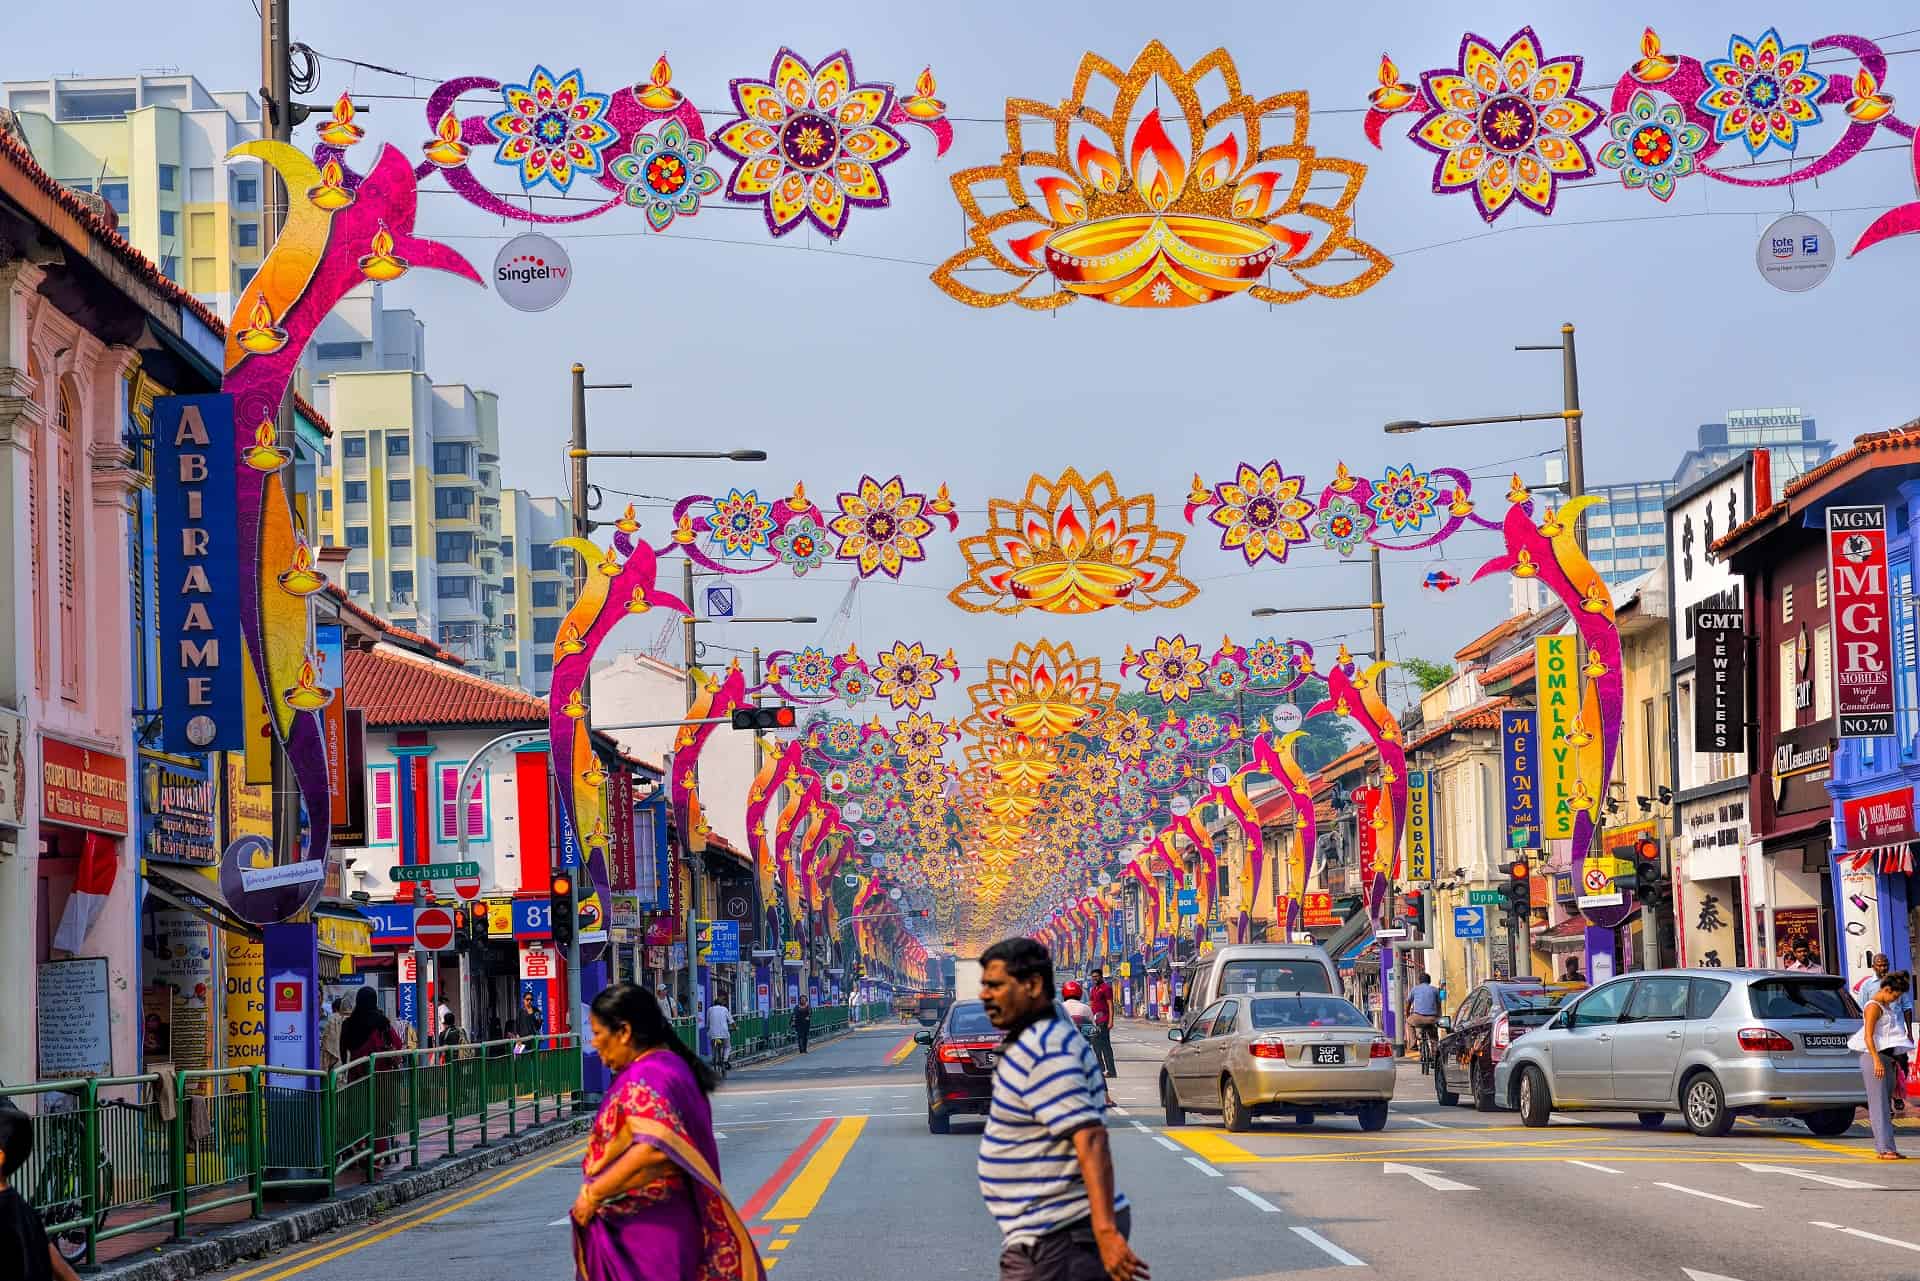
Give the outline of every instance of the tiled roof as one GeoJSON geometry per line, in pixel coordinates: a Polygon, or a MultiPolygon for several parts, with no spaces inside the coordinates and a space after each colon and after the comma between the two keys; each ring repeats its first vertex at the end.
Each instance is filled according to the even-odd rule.
{"type": "Polygon", "coordinates": [[[1511,657],[1496,664],[1480,673],[1479,680],[1483,688],[1487,685],[1519,675],[1532,669],[1536,661],[1536,654],[1530,650],[1522,650],[1511,657]]]}
{"type": "Polygon", "coordinates": [[[498,684],[440,661],[389,648],[367,651],[349,650],[344,657],[348,705],[363,709],[369,728],[392,728],[406,726],[500,725],[519,724],[543,727],[549,719],[546,700],[511,686],[498,684]]]}
{"type": "Polygon", "coordinates": [[[334,434],[330,422],[306,399],[295,392],[292,397],[296,411],[311,422],[324,436],[330,437],[334,434]]]}
{"type": "Polygon", "coordinates": [[[1841,470],[1871,454],[1905,450],[1920,450],[1920,419],[1915,419],[1899,427],[1857,436],[1852,448],[1836,455],[1819,466],[1788,483],[1781,492],[1780,498],[1728,532],[1710,546],[1712,551],[1723,555],[1731,552],[1760,526],[1791,510],[1796,497],[1823,482],[1841,470]]]}
{"type": "Polygon", "coordinates": [[[463,660],[442,648],[424,635],[399,627],[355,602],[345,591],[336,584],[329,582],[325,590],[343,610],[396,643],[412,648],[443,663],[455,666],[464,666],[463,660]]]}
{"type": "Polygon", "coordinates": [[[1469,661],[1481,658],[1492,652],[1501,641],[1515,634],[1527,621],[1530,615],[1507,617],[1456,651],[1454,656],[1457,660],[1469,661]]]}
{"type": "Polygon", "coordinates": [[[153,290],[193,314],[223,339],[226,333],[224,322],[209,308],[162,273],[155,264],[126,240],[116,228],[93,211],[73,192],[46,173],[39,165],[23,139],[8,133],[0,133],[0,161],[18,170],[36,187],[61,207],[63,211],[83,226],[88,233],[153,290]]]}
{"type": "Polygon", "coordinates": [[[1493,698],[1464,710],[1408,742],[1406,746],[1410,750],[1418,748],[1456,730],[1465,729],[1498,729],[1500,725],[1499,710],[1513,700],[1503,696],[1493,698]]]}

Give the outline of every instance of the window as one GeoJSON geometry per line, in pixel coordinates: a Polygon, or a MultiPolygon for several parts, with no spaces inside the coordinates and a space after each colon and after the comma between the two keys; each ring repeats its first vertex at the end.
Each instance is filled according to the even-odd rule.
{"type": "Polygon", "coordinates": [[[508,594],[512,594],[515,590],[515,580],[513,575],[505,575],[502,580],[502,590],[508,594]]]}
{"type": "Polygon", "coordinates": [[[363,596],[369,595],[371,590],[370,573],[362,571],[354,571],[347,574],[347,589],[350,595],[363,596]]]}
{"type": "Polygon", "coordinates": [[[1225,1002],[1217,1002],[1206,1008],[1189,1022],[1186,1028],[1186,1034],[1189,1039],[1196,1039],[1205,1035],[1225,1002]]]}
{"type": "MultiPolygon", "coordinates": [[[[1325,967],[1317,960],[1307,957],[1295,959],[1274,959],[1229,961],[1220,969],[1219,990],[1223,992],[1246,993],[1285,991],[1298,991],[1327,993],[1333,991],[1325,967]]],[[[542,620],[536,619],[536,629],[542,620]]]]}
{"type": "Polygon", "coordinates": [[[405,457],[410,455],[410,437],[406,434],[397,432],[387,434],[386,441],[386,452],[389,457],[405,457]]]}
{"type": "Polygon", "coordinates": [[[257,223],[249,222],[235,223],[235,237],[237,246],[243,248],[257,248],[259,244],[259,228],[257,223]]]}
{"type": "Polygon", "coordinates": [[[1598,989],[1580,1001],[1569,1016],[1569,1026],[1575,1028],[1612,1024],[1618,1021],[1634,982],[1629,980],[1609,984],[1598,989]]]}
{"type": "Polygon", "coordinates": [[[79,533],[81,427],[75,415],[71,386],[63,379],[57,387],[55,453],[57,500],[55,511],[58,565],[60,672],[62,697],[78,700],[81,681],[81,650],[78,589],[79,533]]]}
{"type": "Polygon", "coordinates": [[[258,178],[248,177],[236,177],[233,181],[233,202],[239,205],[252,207],[259,202],[258,178]]]}
{"type": "Polygon", "coordinates": [[[391,503],[410,502],[411,496],[410,480],[399,478],[389,479],[388,490],[388,498],[391,503]]]}
{"type": "Polygon", "coordinates": [[[435,474],[444,475],[463,475],[469,472],[469,447],[462,443],[435,443],[433,447],[433,466],[435,474]]]}
{"type": "Polygon", "coordinates": [[[1821,625],[1814,633],[1813,671],[1812,676],[1813,686],[1814,718],[1816,722],[1826,719],[1832,715],[1833,671],[1832,630],[1830,625],[1821,625]]]}
{"type": "Polygon", "coordinates": [[[556,638],[561,620],[559,617],[538,617],[533,620],[534,641],[538,644],[545,644],[553,642],[556,638]]]}
{"type": "Polygon", "coordinates": [[[1692,979],[1688,1014],[1688,1019],[1703,1019],[1712,1017],[1732,986],[1726,981],[1710,979],[1692,979]]]}
{"type": "Polygon", "coordinates": [[[414,572],[410,570],[397,570],[391,572],[390,579],[392,593],[397,596],[403,593],[410,596],[414,588],[414,572]]]}
{"type": "Polygon", "coordinates": [[[363,480],[348,480],[343,483],[344,495],[344,501],[349,505],[357,503],[364,504],[368,499],[368,483],[363,480]]]}
{"type": "Polygon", "coordinates": [[[1470,1026],[1487,1018],[1491,1012],[1491,996],[1487,989],[1482,988],[1470,995],[1465,1005],[1455,1014],[1456,1021],[1462,1026],[1470,1026]]]}
{"type": "Polygon", "coordinates": [[[177,165],[161,164],[157,166],[158,176],[158,184],[161,191],[172,192],[177,190],[179,169],[177,165]]]}
{"type": "Polygon", "coordinates": [[[1223,1002],[1213,1021],[1208,1035],[1215,1037],[1228,1035],[1232,1033],[1238,1017],[1239,1003],[1235,1001],[1223,1002]]]}
{"type": "Polygon", "coordinates": [[[1654,776],[1659,727],[1655,712],[1655,699],[1648,698],[1642,701],[1644,781],[1643,795],[1652,796],[1657,794],[1654,776]]]}
{"type": "Polygon", "coordinates": [[[551,672],[553,665],[552,653],[543,651],[535,654],[534,661],[534,669],[536,673],[542,674],[551,672]]]}
{"type": "Polygon", "coordinates": [[[1667,977],[1642,979],[1637,982],[1623,1021],[1630,1022],[1678,1021],[1686,1018],[1690,997],[1690,982],[1684,978],[1667,977]]]}
{"type": "Polygon", "coordinates": [[[517,653],[509,649],[505,654],[505,668],[510,671],[517,670],[517,653]]]}
{"type": "Polygon", "coordinates": [[[162,255],[160,262],[162,274],[175,283],[180,284],[180,258],[176,255],[162,255]]]}
{"type": "Polygon", "coordinates": [[[1765,1019],[1827,1018],[1832,1019],[1858,1019],[1862,1014],[1839,976],[1810,976],[1803,977],[1762,979],[1749,985],[1749,998],[1754,1018],[1765,1019]]]}
{"type": "Polygon", "coordinates": [[[1329,996],[1296,996],[1288,997],[1256,998],[1250,1002],[1251,1023],[1254,1029],[1316,1027],[1368,1027],[1370,1023],[1355,1006],[1341,998],[1329,996]]]}
{"type": "Polygon", "coordinates": [[[395,845],[397,840],[396,770],[392,766],[369,767],[368,809],[370,845],[395,845]]]}
{"type": "Polygon", "coordinates": [[[461,489],[435,489],[435,514],[437,518],[465,520],[471,518],[473,499],[471,492],[461,489]]]}
{"type": "Polygon", "coordinates": [[[1784,585],[1781,591],[1782,609],[1782,621],[1789,623],[1794,622],[1794,598],[1792,585],[1784,585]]]}
{"type": "Polygon", "coordinates": [[[367,526],[349,526],[346,531],[346,545],[351,549],[366,549],[369,545],[369,532],[367,526]]]}
{"type": "Polygon", "coordinates": [[[244,291],[258,273],[258,266],[244,265],[236,268],[236,293],[244,291]]]}
{"type": "Polygon", "coordinates": [[[343,456],[348,459],[365,459],[367,455],[367,438],[363,435],[349,435],[343,438],[343,456]]]}
{"type": "Polygon", "coordinates": [[[548,543],[533,543],[530,550],[530,567],[535,571],[550,571],[558,568],[552,545],[548,543]]]}
{"type": "Polygon", "coordinates": [[[357,342],[322,342],[314,344],[315,358],[324,361],[350,361],[360,359],[365,352],[368,344],[357,342]]]}
{"type": "Polygon", "coordinates": [[[484,839],[487,833],[485,774],[481,778],[480,785],[470,792],[463,803],[458,794],[458,785],[465,762],[449,763],[436,764],[437,842],[443,844],[454,844],[459,840],[463,821],[468,839],[484,839]]]}
{"type": "Polygon", "coordinates": [[[130,209],[128,188],[128,184],[124,179],[102,180],[99,193],[113,211],[124,218],[130,209]]]}
{"type": "Polygon", "coordinates": [[[397,547],[411,547],[413,543],[412,532],[412,526],[404,524],[390,526],[389,535],[390,546],[397,547]]]}
{"type": "MultiPolygon", "coordinates": [[[[41,517],[41,468],[36,458],[28,465],[28,514],[31,598],[33,603],[34,679],[36,692],[44,692],[47,682],[47,646],[45,642],[46,601],[43,592],[43,556],[44,530],[41,517]]],[[[37,382],[42,376],[37,360],[30,352],[28,356],[28,375],[37,382]]]]}
{"type": "Polygon", "coordinates": [[[163,210],[159,212],[158,223],[160,236],[172,237],[177,235],[178,225],[178,215],[175,211],[163,210]]]}
{"type": "Polygon", "coordinates": [[[537,607],[559,606],[560,602],[560,584],[552,582],[534,582],[531,586],[531,596],[532,604],[537,607]]]}
{"type": "Polygon", "coordinates": [[[472,600],[472,585],[474,580],[468,576],[441,577],[437,581],[437,598],[443,600],[472,600]]]}
{"type": "Polygon", "coordinates": [[[436,536],[436,559],[443,562],[470,563],[472,559],[472,538],[470,534],[454,532],[438,532],[436,536]]]}
{"type": "Polygon", "coordinates": [[[1815,581],[1815,602],[1816,608],[1825,608],[1828,603],[1828,577],[1827,570],[1823,568],[1817,571],[1815,581]]]}
{"type": "Polygon", "coordinates": [[[1783,732],[1792,730],[1796,723],[1795,692],[1794,688],[1796,675],[1795,658],[1796,645],[1792,639],[1780,642],[1777,681],[1779,697],[1779,729],[1783,732]]]}
{"type": "Polygon", "coordinates": [[[333,491],[329,488],[320,491],[321,509],[324,513],[333,511],[333,491]]]}

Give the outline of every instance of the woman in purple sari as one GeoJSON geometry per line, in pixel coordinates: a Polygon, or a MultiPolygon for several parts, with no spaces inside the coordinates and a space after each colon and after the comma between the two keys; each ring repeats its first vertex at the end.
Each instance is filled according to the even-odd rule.
{"type": "Polygon", "coordinates": [[[593,1043],[614,1079],[594,1121],[583,1166],[585,1180],[572,1211],[576,1272],[580,1281],[764,1281],[765,1273],[747,1228],[722,1188],[708,1096],[718,1080],[711,1069],[678,1039],[651,992],[624,982],[601,991],[590,1007],[593,1043]]]}

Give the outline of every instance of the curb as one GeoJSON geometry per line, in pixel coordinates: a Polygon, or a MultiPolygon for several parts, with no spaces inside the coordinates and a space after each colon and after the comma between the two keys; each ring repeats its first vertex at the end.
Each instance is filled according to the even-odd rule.
{"type": "Polygon", "coordinates": [[[86,1281],[178,1281],[227,1269],[352,1224],[367,1222],[407,1204],[462,1184],[491,1168],[506,1165],[526,1155],[561,1144],[588,1131],[591,1117],[583,1116],[553,1122],[435,1162],[322,1202],[285,1206],[263,1219],[249,1220],[188,1241],[167,1244],[135,1258],[106,1264],[82,1274],[86,1281]]]}

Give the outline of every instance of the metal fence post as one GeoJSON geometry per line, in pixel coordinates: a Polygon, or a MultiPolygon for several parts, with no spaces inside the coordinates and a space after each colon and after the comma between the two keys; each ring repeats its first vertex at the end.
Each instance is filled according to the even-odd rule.
{"type": "Polygon", "coordinates": [[[517,1135],[517,1075],[515,1058],[510,1047],[506,1057],[508,1065],[508,1084],[507,1095],[508,1105],[507,1120],[509,1137],[517,1135]]]}
{"type": "MultiPolygon", "coordinates": [[[[249,1185],[252,1198],[251,1217],[258,1218],[264,1216],[264,1107],[258,1066],[244,1069],[247,1093],[245,1116],[245,1149],[249,1175],[249,1185]]],[[[331,1152],[327,1161],[331,1166],[331,1152]]]]}
{"type": "MultiPolygon", "coordinates": [[[[327,1172],[327,1190],[329,1198],[336,1194],[339,1174],[337,1109],[340,1068],[333,1068],[326,1075],[322,1092],[322,1125],[323,1157],[327,1172]]],[[[256,1074],[261,1070],[256,1066],[253,1070],[256,1074]]],[[[371,1175],[371,1160],[368,1169],[371,1175]]]]}
{"type": "Polygon", "coordinates": [[[409,1114],[410,1168],[417,1168],[419,1163],[420,1135],[420,1116],[419,1051],[412,1051],[408,1057],[408,1108],[409,1114]]]}
{"type": "Polygon", "coordinates": [[[96,1261],[99,1197],[99,1176],[98,1090],[95,1078],[87,1078],[83,1093],[83,1169],[78,1173],[85,1216],[85,1246],[84,1262],[89,1267],[95,1266],[96,1261]]]}
{"type": "Polygon", "coordinates": [[[187,1189],[186,1119],[187,1099],[184,1076],[177,1076],[174,1081],[174,1116],[168,1127],[171,1150],[171,1172],[173,1183],[171,1203],[174,1216],[173,1239],[177,1241],[184,1238],[188,1200],[187,1189]]]}
{"type": "Polygon", "coordinates": [[[491,1106],[485,1055],[483,1054],[477,1058],[479,1082],[479,1146],[485,1147],[488,1143],[488,1116],[491,1106]]]}

